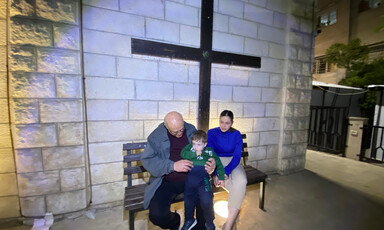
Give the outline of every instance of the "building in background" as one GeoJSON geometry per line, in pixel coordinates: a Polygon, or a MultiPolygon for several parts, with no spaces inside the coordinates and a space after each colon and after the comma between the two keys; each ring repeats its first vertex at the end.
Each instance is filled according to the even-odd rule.
{"type": "Polygon", "coordinates": [[[318,34],[315,39],[314,57],[313,79],[319,81],[336,84],[345,77],[345,69],[339,69],[333,65],[324,61],[326,50],[335,42],[347,44],[351,40],[357,38],[361,40],[363,45],[367,45],[371,52],[369,56],[370,60],[384,56],[384,31],[376,32],[376,30],[384,21],[384,2],[381,0],[317,0],[316,16],[318,24],[317,26],[318,34]]]}

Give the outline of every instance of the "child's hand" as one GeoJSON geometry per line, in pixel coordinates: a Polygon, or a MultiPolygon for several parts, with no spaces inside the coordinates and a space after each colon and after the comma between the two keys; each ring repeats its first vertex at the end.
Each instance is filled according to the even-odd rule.
{"type": "Polygon", "coordinates": [[[217,184],[218,187],[224,187],[225,183],[225,181],[223,180],[219,180],[217,184]]]}

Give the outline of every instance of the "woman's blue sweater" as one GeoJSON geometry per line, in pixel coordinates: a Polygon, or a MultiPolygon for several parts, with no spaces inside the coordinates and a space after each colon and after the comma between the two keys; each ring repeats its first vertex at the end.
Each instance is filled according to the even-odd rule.
{"type": "Polygon", "coordinates": [[[229,130],[225,132],[222,132],[219,127],[208,130],[208,137],[207,146],[213,148],[218,157],[233,157],[231,161],[225,168],[225,172],[228,177],[233,169],[239,165],[241,159],[243,142],[241,134],[238,130],[232,131],[229,130]]]}

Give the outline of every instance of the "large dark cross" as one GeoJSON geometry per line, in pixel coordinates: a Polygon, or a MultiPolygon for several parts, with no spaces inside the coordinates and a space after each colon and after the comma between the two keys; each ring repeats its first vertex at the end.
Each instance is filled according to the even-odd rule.
{"type": "Polygon", "coordinates": [[[213,13],[214,0],[202,0],[201,9],[201,23],[200,48],[196,48],[169,44],[132,38],[131,40],[132,50],[132,54],[137,54],[155,56],[172,58],[185,60],[200,61],[199,86],[198,119],[198,128],[207,131],[209,127],[210,92],[211,80],[211,63],[218,63],[222,64],[243,66],[256,68],[260,68],[260,57],[241,55],[215,51],[212,50],[213,13]]]}

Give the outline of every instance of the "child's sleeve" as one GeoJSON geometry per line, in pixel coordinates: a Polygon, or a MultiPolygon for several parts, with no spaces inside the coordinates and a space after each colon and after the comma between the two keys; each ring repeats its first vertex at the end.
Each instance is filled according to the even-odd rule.
{"type": "Polygon", "coordinates": [[[212,149],[212,155],[215,160],[216,164],[216,169],[219,179],[220,180],[224,180],[225,178],[225,170],[223,165],[220,159],[212,149]]]}
{"type": "Polygon", "coordinates": [[[181,158],[188,160],[190,160],[196,157],[196,153],[192,151],[191,152],[192,144],[189,144],[183,148],[181,152],[181,158]]]}

